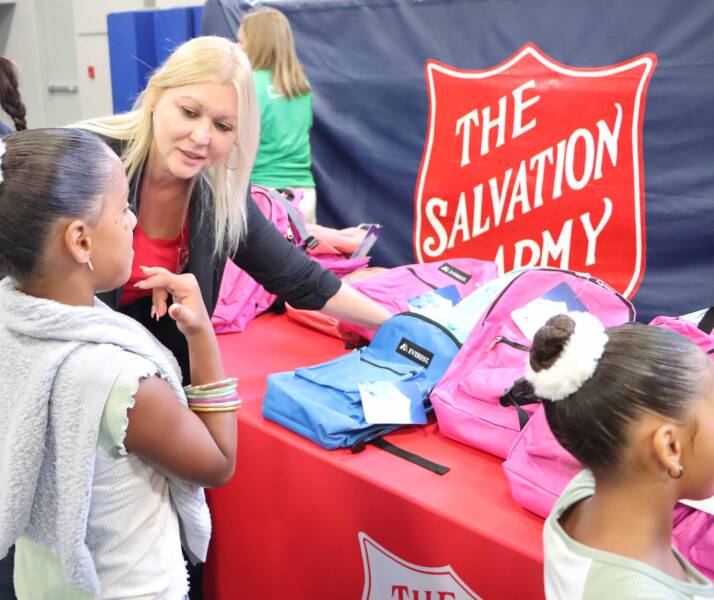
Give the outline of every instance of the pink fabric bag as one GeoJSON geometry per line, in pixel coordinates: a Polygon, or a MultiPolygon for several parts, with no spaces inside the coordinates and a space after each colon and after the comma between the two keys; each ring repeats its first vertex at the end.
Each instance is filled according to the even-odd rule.
{"type": "MultiPolygon", "coordinates": [[[[268,292],[249,275],[228,259],[225,266],[217,303],[212,318],[213,329],[218,333],[242,332],[251,320],[269,308],[277,298],[268,292]]],[[[303,239],[301,232],[313,235],[306,228],[299,210],[292,211],[292,217],[283,203],[276,200],[275,194],[281,194],[282,200],[298,208],[303,192],[298,189],[290,189],[279,192],[262,186],[252,185],[251,196],[265,216],[272,222],[284,237],[299,247],[309,241],[303,239]]],[[[314,237],[314,248],[306,247],[307,253],[324,268],[331,270],[339,277],[368,265],[370,257],[350,258],[328,244],[320,244],[319,240],[314,237]]],[[[338,230],[332,230],[332,240],[347,243],[347,237],[339,235],[338,230]]],[[[319,232],[331,231],[327,228],[319,228],[319,232]]]]}
{"type": "Polygon", "coordinates": [[[662,327],[673,330],[690,339],[706,352],[714,358],[714,336],[711,332],[711,327],[705,322],[706,316],[699,325],[680,317],[657,316],[651,321],[650,325],[662,327]],[[703,330],[702,327],[709,330],[707,331],[703,330]]]}
{"type": "Polygon", "coordinates": [[[673,544],[694,566],[710,579],[714,581],[714,516],[706,512],[683,505],[678,503],[674,513],[673,530],[673,544]]]}
{"type": "MultiPolygon", "coordinates": [[[[269,308],[277,298],[268,292],[249,275],[229,259],[225,266],[217,303],[212,318],[212,323],[216,333],[242,332],[251,320],[269,308]]],[[[287,211],[273,200],[268,189],[254,184],[251,188],[251,196],[263,213],[289,241],[296,241],[287,211]]],[[[297,205],[302,197],[301,190],[295,190],[292,201],[297,205]]]]}
{"type": "Polygon", "coordinates": [[[553,435],[547,422],[543,406],[539,404],[535,411],[516,438],[503,465],[514,499],[526,509],[544,518],[548,516],[557,499],[570,481],[582,468],[579,462],[559,444],[553,435]]]}
{"type": "MultiPolygon", "coordinates": [[[[362,281],[353,284],[354,288],[383,306],[393,314],[409,311],[408,301],[412,298],[433,290],[451,285],[455,285],[462,299],[470,294],[484,283],[495,278],[498,273],[495,263],[468,258],[462,258],[437,262],[406,265],[395,267],[362,281]]],[[[371,340],[377,329],[356,326],[343,322],[343,327],[360,335],[367,340],[371,340]]]]}
{"type": "MultiPolygon", "coordinates": [[[[597,316],[607,327],[634,320],[634,309],[629,301],[603,283],[586,275],[558,269],[538,268],[524,271],[514,276],[504,275],[511,280],[488,306],[444,376],[432,392],[431,397],[441,432],[447,436],[505,459],[521,428],[519,413],[514,406],[501,406],[500,399],[516,380],[524,376],[527,357],[531,341],[521,330],[512,317],[512,312],[539,298],[561,301],[564,297],[569,311],[587,311],[597,316]]],[[[522,412],[532,416],[537,404],[525,405],[522,412]]]]}

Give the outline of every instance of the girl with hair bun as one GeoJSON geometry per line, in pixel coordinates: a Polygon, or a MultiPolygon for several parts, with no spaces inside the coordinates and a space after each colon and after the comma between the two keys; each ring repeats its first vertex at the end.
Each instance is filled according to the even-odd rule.
{"type": "Polygon", "coordinates": [[[586,467],[573,479],[559,499],[544,526],[545,586],[547,600],[591,600],[609,598],[620,600],[678,600],[714,597],[714,586],[672,546],[672,512],[680,499],[703,499],[714,495],[714,370],[708,357],[692,342],[672,331],[635,323],[605,329],[595,317],[584,312],[553,317],[536,333],[529,357],[526,376],[543,402],[547,420],[556,439],[586,467]]]}

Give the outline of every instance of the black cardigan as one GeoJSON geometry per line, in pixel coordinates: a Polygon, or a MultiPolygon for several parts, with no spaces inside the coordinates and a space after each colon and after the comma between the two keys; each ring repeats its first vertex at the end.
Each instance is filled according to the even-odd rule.
{"type": "MultiPolygon", "coordinates": [[[[273,224],[266,218],[252,199],[247,197],[247,231],[238,251],[230,258],[266,289],[297,308],[308,309],[319,309],[337,292],[341,284],[337,277],[309,258],[284,238],[273,224]]],[[[189,256],[186,271],[196,277],[209,314],[213,313],[218,297],[226,256],[213,257],[214,238],[211,190],[199,179],[194,187],[189,203],[189,256]]],[[[109,306],[131,316],[143,324],[166,346],[175,354],[183,371],[185,381],[189,378],[188,349],[184,338],[168,315],[157,322],[150,318],[151,298],[142,298],[124,307],[118,307],[123,288],[98,295],[109,306]]],[[[138,215],[143,168],[129,183],[129,197],[132,208],[138,215]]],[[[120,141],[104,138],[110,147],[120,156],[121,145],[120,141]]]]}

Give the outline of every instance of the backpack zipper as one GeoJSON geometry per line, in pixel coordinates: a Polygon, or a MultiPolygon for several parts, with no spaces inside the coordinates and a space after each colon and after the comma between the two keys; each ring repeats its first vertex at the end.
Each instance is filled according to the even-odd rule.
{"type": "Polygon", "coordinates": [[[412,267],[407,267],[407,270],[416,278],[423,283],[435,290],[440,288],[435,285],[427,281],[418,275],[412,267]]]}
{"type": "Polygon", "coordinates": [[[397,313],[400,315],[407,316],[419,319],[424,321],[438,328],[444,332],[455,344],[457,348],[461,348],[462,344],[450,330],[446,327],[440,323],[422,314],[406,311],[401,313],[397,313]]]}
{"type": "Polygon", "coordinates": [[[497,336],[491,343],[488,347],[488,351],[492,351],[497,344],[502,343],[511,347],[522,351],[529,352],[531,347],[511,340],[503,336],[497,336]]]}
{"type": "Polygon", "coordinates": [[[375,363],[361,356],[360,355],[360,360],[361,360],[375,367],[390,371],[400,376],[403,376],[409,374],[416,375],[418,371],[410,370],[405,373],[403,373],[389,367],[375,363]]]}

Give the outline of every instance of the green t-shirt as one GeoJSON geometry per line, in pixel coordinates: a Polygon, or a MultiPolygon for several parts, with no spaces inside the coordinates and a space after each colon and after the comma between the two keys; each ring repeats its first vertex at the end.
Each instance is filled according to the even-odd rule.
{"type": "Polygon", "coordinates": [[[252,183],[275,188],[290,187],[313,188],[315,184],[311,171],[311,155],[309,133],[313,121],[312,108],[312,94],[310,93],[289,100],[278,93],[273,87],[271,71],[267,70],[257,70],[253,73],[258,102],[260,107],[261,125],[259,149],[251,178],[252,183]]]}

